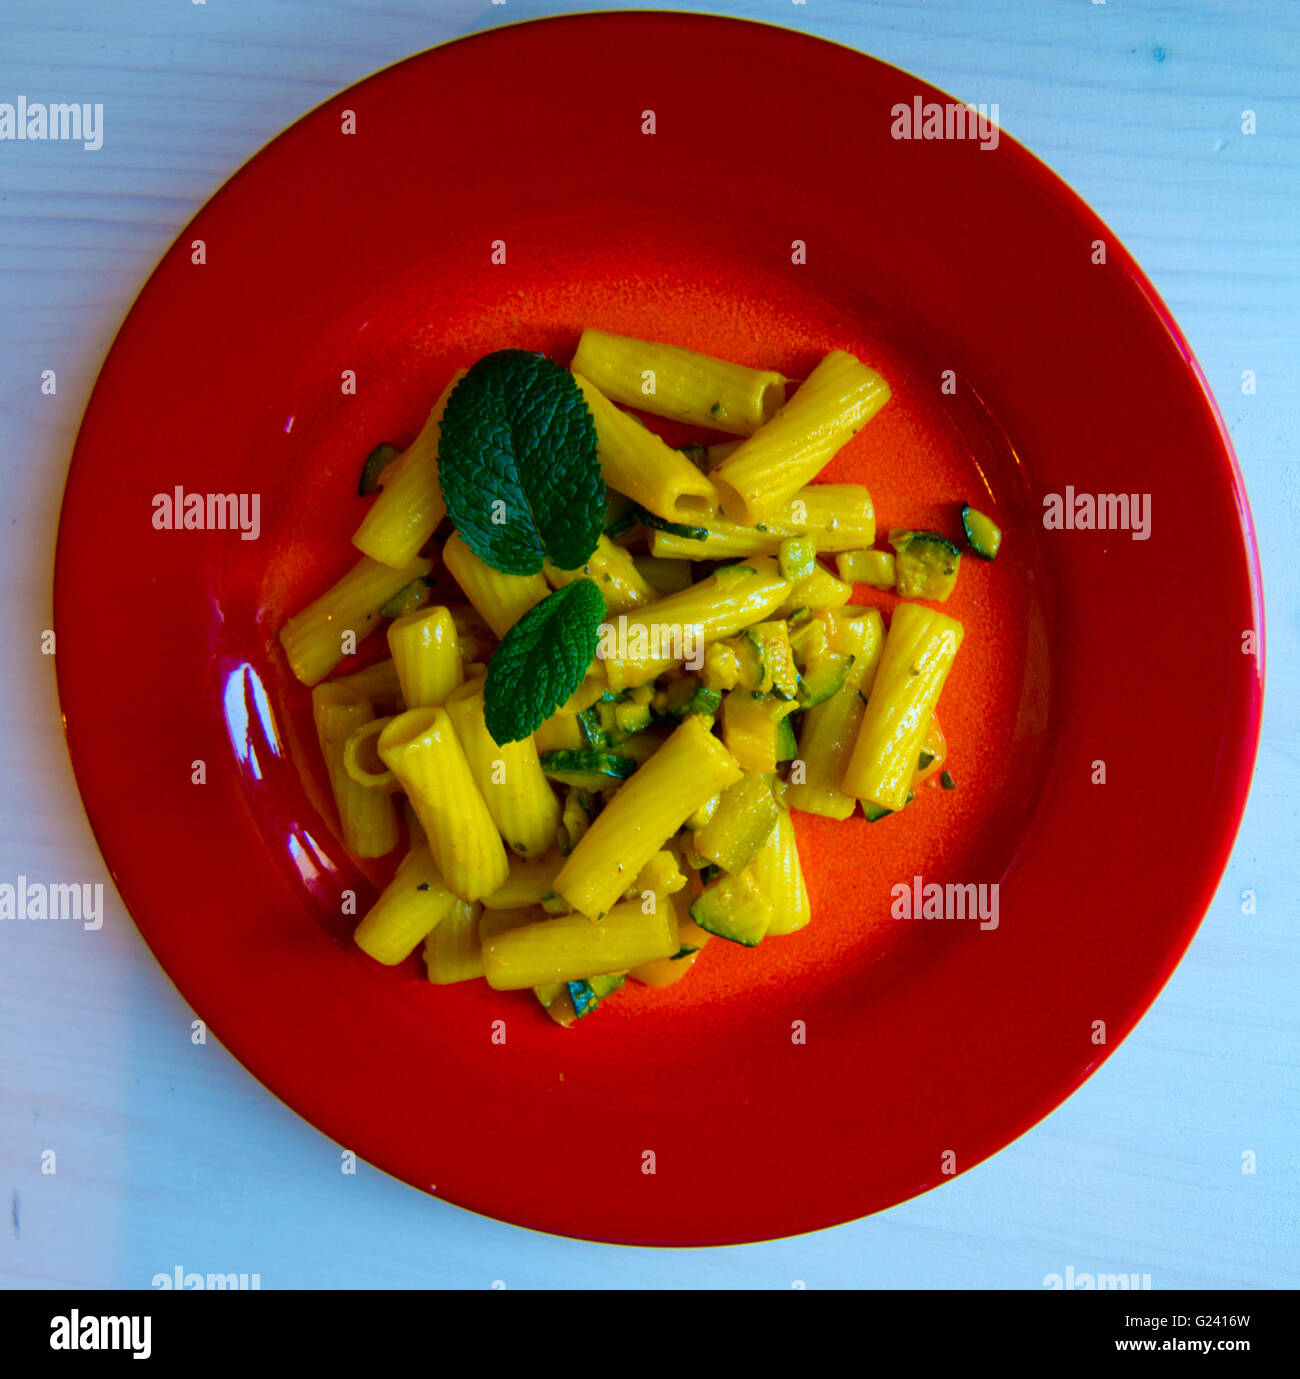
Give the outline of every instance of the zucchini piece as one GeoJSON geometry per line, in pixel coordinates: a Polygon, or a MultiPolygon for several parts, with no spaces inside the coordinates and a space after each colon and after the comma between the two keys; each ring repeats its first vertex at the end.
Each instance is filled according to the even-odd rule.
{"type": "Polygon", "coordinates": [[[569,991],[567,983],[559,982],[533,988],[535,995],[544,1009],[553,1021],[566,1028],[573,1024],[577,1017],[569,991]]]}
{"type": "Polygon", "coordinates": [[[727,872],[736,875],[745,869],[771,834],[777,823],[779,808],[773,793],[771,778],[748,773],[722,794],[719,805],[706,825],[695,832],[693,844],[696,851],[727,872]]]}
{"type": "Polygon", "coordinates": [[[830,650],[828,623],[828,616],[815,616],[806,610],[803,617],[797,624],[793,616],[788,620],[790,643],[797,667],[801,670],[822,657],[830,650]]]}
{"type": "Polygon", "coordinates": [[[782,577],[792,582],[801,580],[813,574],[816,561],[817,547],[815,539],[809,536],[788,538],[780,542],[778,549],[778,566],[782,577]]]}
{"type": "Polygon", "coordinates": [[[742,645],[747,642],[756,652],[759,671],[758,684],[747,684],[742,655],[742,671],[740,683],[742,687],[771,692],[779,699],[792,700],[797,696],[799,679],[795,664],[787,624],[783,619],[757,623],[747,629],[737,641],[742,645]]]}
{"type": "Polygon", "coordinates": [[[655,715],[660,718],[679,720],[694,714],[709,716],[716,714],[721,704],[721,691],[708,688],[692,677],[685,677],[674,682],[655,695],[653,706],[655,715]]]}
{"type": "Polygon", "coordinates": [[[771,903],[748,872],[735,876],[723,876],[708,885],[691,907],[690,914],[696,925],[717,936],[750,947],[756,946],[765,935],[771,922],[773,911],[771,903]]]}
{"type": "Polygon", "coordinates": [[[862,550],[838,553],[835,558],[837,571],[840,578],[855,585],[864,585],[884,591],[893,590],[896,582],[896,563],[894,554],[875,550],[862,550]]]}
{"type": "Polygon", "coordinates": [[[955,586],[960,565],[961,553],[955,543],[936,532],[896,529],[889,533],[889,542],[896,551],[896,590],[900,597],[942,602],[946,600],[955,586]]]}
{"type": "Polygon", "coordinates": [[[557,842],[562,856],[568,856],[587,831],[599,811],[599,797],[577,787],[571,787],[567,793],[557,834],[557,842]]]}
{"type": "Polygon", "coordinates": [[[639,519],[635,511],[629,510],[610,521],[603,530],[603,534],[612,541],[625,534],[638,524],[639,519]]]}
{"type": "Polygon", "coordinates": [[[380,607],[380,615],[389,618],[396,618],[424,607],[431,596],[434,581],[428,577],[420,576],[395,594],[380,607]]]}
{"type": "Polygon", "coordinates": [[[740,689],[728,691],[723,703],[721,716],[723,741],[743,769],[762,775],[771,775],[776,773],[779,727],[782,720],[797,709],[795,701],[778,701],[769,696],[740,689]]]}
{"type": "Polygon", "coordinates": [[[796,758],[798,754],[797,740],[792,725],[791,718],[787,716],[781,719],[778,725],[776,747],[776,759],[778,763],[792,760],[796,758]]]}
{"type": "Polygon", "coordinates": [[[589,749],[574,750],[556,750],[543,753],[540,758],[543,773],[549,778],[584,791],[599,791],[618,784],[635,772],[638,764],[633,758],[612,752],[589,749]]]}
{"type": "Polygon", "coordinates": [[[724,642],[716,642],[707,648],[701,676],[706,687],[718,691],[730,691],[736,687],[740,678],[740,665],[739,660],[733,648],[724,642]]]}
{"type": "Polygon", "coordinates": [[[720,794],[713,796],[689,815],[683,827],[693,832],[703,827],[709,820],[716,810],[721,798],[720,794]]]}
{"type": "Polygon", "coordinates": [[[997,556],[1001,541],[1002,534],[1000,529],[989,517],[975,509],[968,503],[963,503],[961,514],[962,523],[970,549],[979,557],[987,561],[993,561],[997,556]]]}
{"type": "Polygon", "coordinates": [[[663,531],[682,538],[705,542],[709,534],[707,528],[690,526],[666,520],[642,508],[638,505],[633,505],[637,521],[642,525],[653,530],[663,531]]]}
{"type": "Polygon", "coordinates": [[[576,716],[576,720],[582,740],[586,747],[593,749],[601,749],[608,745],[601,721],[594,707],[589,707],[576,716]]]}
{"type": "Polygon", "coordinates": [[[846,681],[854,661],[854,656],[827,653],[808,667],[800,678],[797,699],[800,709],[808,709],[824,702],[840,690],[846,681]]]}
{"type": "Polygon", "coordinates": [[[581,1019],[593,1012],[601,1001],[621,988],[626,982],[627,972],[596,976],[566,983],[569,996],[572,1002],[576,1018],[581,1019]]]}
{"type": "Polygon", "coordinates": [[[370,452],[363,464],[358,484],[358,496],[367,496],[378,491],[380,476],[390,463],[401,455],[402,451],[397,446],[390,443],[382,443],[370,452]]]}
{"type": "Polygon", "coordinates": [[[614,719],[619,733],[630,736],[641,732],[650,726],[652,716],[650,706],[644,703],[625,702],[614,706],[614,719]]]}

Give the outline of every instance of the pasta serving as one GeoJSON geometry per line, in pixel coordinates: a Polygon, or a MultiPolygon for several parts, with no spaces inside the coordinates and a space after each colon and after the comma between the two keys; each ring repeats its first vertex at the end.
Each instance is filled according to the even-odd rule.
{"type": "Polygon", "coordinates": [[[311,692],[314,720],[345,847],[358,857],[404,856],[354,933],[361,950],[383,965],[403,964],[418,947],[433,984],[483,979],[496,991],[529,990],[558,1025],[582,1020],[630,979],[658,988],[684,979],[712,937],[746,948],[803,929],[812,918],[792,810],[846,822],[858,809],[872,824],[905,810],[920,784],[937,776],[953,788],[936,707],[965,635],[962,624],[939,609],[957,580],[963,549],[992,561],[1002,536],[990,518],[963,504],[964,547],[936,531],[892,530],[879,550],[872,497],[862,485],[816,482],[830,460],[890,399],[885,379],[850,353],[833,349],[797,388],[777,370],[749,368],[677,347],[586,329],[568,371],[539,355],[504,349],[453,375],[409,448],[381,445],[364,464],[360,492],[373,497],[352,538],[360,558],[340,581],[286,623],[279,635],[291,671],[311,692]],[[637,412],[723,434],[674,449],[637,412]],[[383,626],[389,654],[364,668],[335,674],[348,652],[383,626]],[[899,594],[891,617],[853,597],[861,586],[899,594]]]}

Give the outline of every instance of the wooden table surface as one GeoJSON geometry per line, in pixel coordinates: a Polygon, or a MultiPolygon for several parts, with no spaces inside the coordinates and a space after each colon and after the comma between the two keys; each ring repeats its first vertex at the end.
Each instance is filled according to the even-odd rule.
{"type": "MultiPolygon", "coordinates": [[[[0,1234],[0,1278],[6,1286],[142,1286],[172,1270],[260,1273],[263,1287],[532,1287],[1038,1287],[1054,1272],[1150,1273],[1153,1286],[1294,1287],[1300,1279],[1296,990],[1300,860],[1296,779],[1300,766],[1297,424],[1300,370],[1300,5],[1283,0],[957,2],[751,0],[705,8],[808,30],[877,55],[971,102],[998,101],[1001,124],[1072,184],[1135,253],[1189,336],[1229,424],[1249,487],[1265,568],[1269,639],[1267,712],[1253,793],[1226,878],[1190,952],[1139,1029],[1067,1104],[1005,1151],[939,1190],[866,1221],[781,1243],[701,1252],[636,1250],[564,1241],[497,1224],[426,1197],[366,1166],[342,1176],[338,1148],[275,1099],[216,1044],[192,1045],[189,1011],[146,949],[110,884],[104,928],[0,921],[0,1185],[8,1219],[0,1234]]],[[[408,54],[484,26],[598,6],[537,0],[132,0],[6,0],[0,19],[0,100],[103,102],[106,138],[97,153],[56,144],[0,142],[0,458],[6,496],[0,562],[6,653],[0,661],[0,882],[28,876],[107,880],[68,766],[43,630],[49,627],[52,551],[67,458],[97,370],[134,295],[179,229],[232,171],[290,122],[340,88],[408,54]],[[57,394],[42,395],[45,369],[56,371],[57,394]]],[[[1214,532],[1188,533],[1187,559],[1212,558],[1214,532]]],[[[102,592],[111,617],[112,572],[102,592]]]]}

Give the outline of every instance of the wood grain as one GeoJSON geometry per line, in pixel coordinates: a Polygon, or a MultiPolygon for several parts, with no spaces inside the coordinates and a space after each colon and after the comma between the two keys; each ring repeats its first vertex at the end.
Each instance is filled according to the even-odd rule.
{"type": "MultiPolygon", "coordinates": [[[[343,1176],[338,1149],[269,1095],[216,1045],[191,1043],[191,1014],[145,948],[116,896],[83,814],[63,746],[50,659],[42,654],[57,513],[68,454],[98,367],[134,295],[181,226],[248,156],[327,95],[412,52],[481,27],[596,5],[408,0],[146,0],[109,8],[93,0],[7,0],[0,46],[0,99],[102,101],[107,138],[97,154],[64,145],[0,143],[0,456],[7,497],[0,554],[7,648],[0,666],[0,881],[25,875],[106,882],[104,929],[8,921],[0,925],[0,1188],[9,1216],[0,1232],[0,1278],[6,1286],[142,1286],[172,1268],[260,1273],[263,1286],[758,1287],[1039,1287],[1048,1272],[1150,1272],[1154,1286],[1294,1287],[1300,1278],[1293,1244],[1300,1211],[1295,1008],[1300,851],[1296,848],[1300,606],[1294,544],[1300,528],[1297,225],[1300,221],[1300,8],[1285,0],[1153,4],[763,1],[712,8],[813,32],[868,51],[972,102],[998,102],[1001,122],[1090,202],[1143,264],[1179,320],[1216,392],[1247,476],[1265,567],[1270,640],[1268,704],[1254,792],[1226,878],[1192,950],[1132,1039],[1058,1112],[990,1162],[941,1190],[868,1221],[784,1243],[696,1253],[622,1250],[550,1239],[474,1217],[419,1195],[366,1166],[343,1176]],[[40,372],[57,371],[57,396],[41,396],[40,372]],[[40,1171],[44,1150],[57,1152],[57,1173],[40,1171]],[[1242,393],[1243,370],[1255,371],[1257,392],[1242,393]],[[1256,111],[1257,133],[1241,132],[1246,109],[1256,111]]],[[[1215,532],[1188,533],[1187,559],[1212,558],[1215,532]]]]}

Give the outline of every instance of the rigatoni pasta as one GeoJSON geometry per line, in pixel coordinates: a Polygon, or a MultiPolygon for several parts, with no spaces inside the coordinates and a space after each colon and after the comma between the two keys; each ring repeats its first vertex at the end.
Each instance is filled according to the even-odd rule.
{"type": "Polygon", "coordinates": [[[583,331],[572,365],[573,372],[589,379],[605,396],[624,405],[698,426],[744,435],[752,434],[785,403],[785,378],[776,371],[749,368],[675,346],[642,341],[589,328],[583,331]]]}
{"type": "Polygon", "coordinates": [[[845,351],[833,350],[822,360],[786,406],[712,470],[710,476],[720,496],[723,511],[732,521],[752,525],[762,522],[821,472],[841,447],[873,417],[890,397],[889,387],[881,376],[845,351]]]}
{"type": "Polygon", "coordinates": [[[522,858],[539,858],[554,847],[560,817],[560,806],[540,765],[533,738],[499,745],[490,737],[484,718],[483,682],[477,679],[464,683],[449,696],[446,707],[479,791],[504,842],[522,858]]]}
{"type": "Polygon", "coordinates": [[[661,558],[722,559],[759,554],[776,555],[785,541],[799,536],[812,537],[818,555],[860,549],[873,543],[877,530],[871,497],[865,486],[844,484],[817,484],[799,490],[784,506],[767,516],[759,526],[746,526],[715,515],[703,524],[703,535],[683,535],[667,530],[653,530],[649,537],[652,556],[661,558]]]}
{"type": "Polygon", "coordinates": [[[550,591],[542,574],[520,576],[495,570],[474,554],[459,535],[453,534],[445,544],[442,554],[445,565],[473,607],[499,639],[530,609],[542,601],[550,591]]]}
{"type": "Polygon", "coordinates": [[[843,791],[873,805],[893,812],[903,807],[918,765],[918,756],[940,694],[965,634],[960,621],[916,603],[901,603],[895,611],[844,778],[843,791]]]}
{"type": "MultiPolygon", "coordinates": [[[[890,397],[886,381],[847,350],[831,350],[803,383],[790,387],[780,368],[749,368],[680,348],[587,329],[567,370],[526,351],[498,351],[452,378],[407,451],[381,445],[364,467],[360,491],[383,485],[353,538],[365,555],[341,581],[285,624],[279,635],[293,673],[312,689],[312,712],[346,849],[359,857],[403,857],[355,929],[359,949],[393,967],[420,950],[428,981],[439,986],[484,978],[495,991],[532,988],[542,1011],[564,1027],[580,1022],[629,983],[652,989],[674,985],[696,968],[711,935],[730,953],[801,930],[814,918],[799,852],[800,810],[842,823],[847,848],[864,828],[906,808],[923,786],[954,788],[936,706],[965,633],[960,621],[928,605],[950,597],[962,566],[956,541],[942,532],[896,527],[886,534],[895,554],[876,550],[876,507],[863,484],[818,482],[823,467],[890,397]],[[622,407],[696,426],[703,434],[678,447],[622,407]],[[386,622],[389,659],[350,662],[353,649],[386,622]],[[497,544],[492,528],[502,517],[535,527],[497,544]],[[458,530],[444,529],[443,480],[458,530]],[[432,577],[439,551],[447,576],[432,577]]],[[[965,503],[959,520],[984,564],[1005,544],[1000,527],[965,503]]]]}
{"type": "Polygon", "coordinates": [[[662,519],[682,522],[718,511],[719,497],[714,485],[682,454],[613,405],[590,381],[575,373],[575,379],[591,411],[597,431],[600,461],[607,483],[662,519]]]}
{"type": "Polygon", "coordinates": [[[445,703],[448,697],[465,680],[458,633],[450,611],[443,605],[399,616],[389,625],[387,639],[405,706],[409,708],[435,707],[445,703]]]}
{"type": "Polygon", "coordinates": [[[392,851],[397,845],[398,836],[396,811],[392,798],[385,792],[369,789],[351,777],[344,766],[344,750],[351,735],[374,718],[370,702],[354,690],[324,684],[313,691],[312,700],[313,716],[319,747],[327,768],[333,796],[347,849],[359,857],[381,857],[392,851]]]}
{"type": "Polygon", "coordinates": [[[409,710],[393,719],[379,737],[378,752],[401,784],[416,811],[438,869],[453,892],[466,901],[474,901],[497,890],[508,878],[509,870],[505,850],[487,806],[479,790],[447,710],[439,708],[409,710]]]}
{"type": "Polygon", "coordinates": [[[556,892],[583,914],[597,920],[611,908],[630,878],[675,834],[692,811],[716,793],[739,780],[741,771],[731,756],[696,715],[685,720],[657,752],[616,792],[571,854],[556,880],[556,892]]]}
{"type": "Polygon", "coordinates": [[[437,461],[441,422],[449,398],[466,371],[458,371],[437,400],[417,438],[385,474],[384,486],[352,538],[353,544],[364,554],[389,566],[404,567],[419,553],[447,512],[439,488],[437,461]]]}
{"type": "Polygon", "coordinates": [[[288,621],[280,631],[280,640],[294,675],[306,685],[316,685],[366,637],[380,625],[381,610],[385,603],[415,580],[429,574],[433,562],[418,556],[398,569],[364,556],[329,590],[288,621]],[[345,638],[354,644],[350,649],[345,638]]]}

